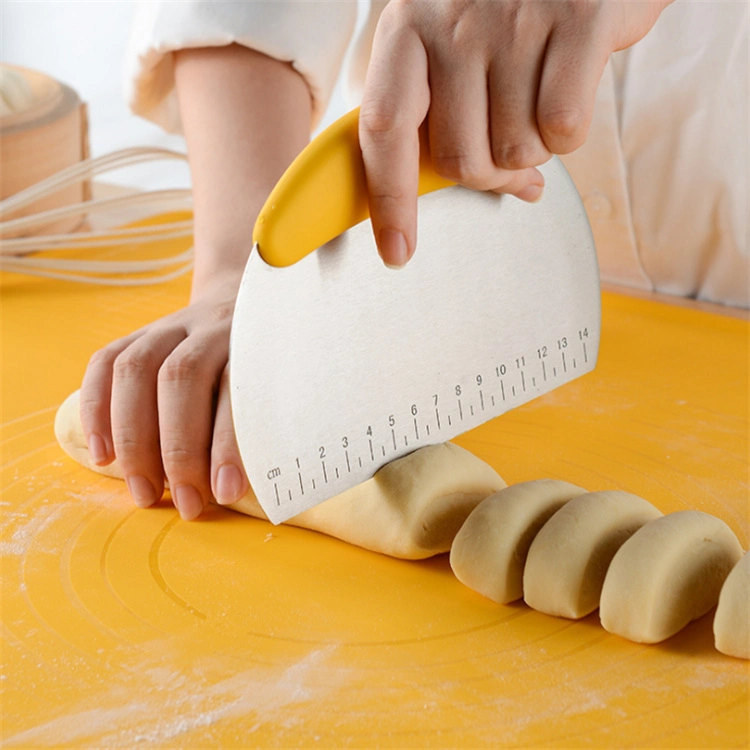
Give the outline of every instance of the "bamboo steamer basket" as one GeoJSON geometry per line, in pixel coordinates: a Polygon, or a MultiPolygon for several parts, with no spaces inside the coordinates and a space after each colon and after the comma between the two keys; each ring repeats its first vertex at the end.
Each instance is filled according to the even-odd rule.
{"type": "MultiPolygon", "coordinates": [[[[5,97],[0,115],[0,201],[89,157],[87,107],[72,88],[40,72],[12,65],[2,64],[0,68],[0,78],[17,93],[9,106],[5,97]]],[[[17,218],[71,205],[90,199],[90,181],[83,181],[63,188],[13,212],[5,218],[17,218]]],[[[67,232],[75,230],[85,220],[80,216],[71,216],[31,230],[33,234],[44,232],[67,232]]]]}

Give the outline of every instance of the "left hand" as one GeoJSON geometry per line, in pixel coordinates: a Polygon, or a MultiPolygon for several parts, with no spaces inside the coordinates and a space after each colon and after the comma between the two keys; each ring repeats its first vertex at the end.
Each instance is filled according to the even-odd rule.
{"type": "Polygon", "coordinates": [[[554,154],[570,153],[581,145],[588,134],[598,84],[611,52],[633,45],[648,32],[669,0],[630,2],[619,0],[390,0],[376,29],[360,115],[360,139],[366,170],[373,231],[384,263],[402,267],[413,254],[416,242],[418,159],[418,127],[427,120],[432,163],[439,174],[469,188],[508,193],[527,201],[540,199],[545,181],[537,168],[554,154]]]}

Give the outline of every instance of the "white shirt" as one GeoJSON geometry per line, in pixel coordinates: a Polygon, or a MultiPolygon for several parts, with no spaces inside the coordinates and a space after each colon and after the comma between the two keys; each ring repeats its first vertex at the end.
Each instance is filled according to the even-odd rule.
{"type": "MultiPolygon", "coordinates": [[[[747,0],[678,0],[664,11],[651,32],[633,48],[614,54],[600,83],[591,131],[585,145],[564,160],[580,192],[594,233],[603,281],[745,307],[750,304],[750,230],[748,222],[748,10],[747,0]]],[[[357,0],[319,0],[312,2],[277,0],[185,0],[140,2],[133,28],[127,66],[126,84],[131,109],[174,133],[181,130],[174,83],[172,53],[178,49],[238,43],[292,64],[310,86],[315,123],[322,117],[355,29],[357,0]]],[[[355,99],[361,91],[374,28],[386,1],[372,0],[369,16],[349,55],[348,80],[355,99]]]]}

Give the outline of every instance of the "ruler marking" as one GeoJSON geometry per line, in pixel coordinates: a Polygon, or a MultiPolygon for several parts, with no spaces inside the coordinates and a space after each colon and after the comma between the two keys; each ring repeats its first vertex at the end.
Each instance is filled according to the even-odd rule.
{"type": "Polygon", "coordinates": [[[419,435],[418,426],[416,418],[414,418],[414,424],[416,440],[419,440],[419,435]]]}
{"type": "Polygon", "coordinates": [[[350,474],[351,471],[350,462],[348,451],[347,449],[345,452],[346,461],[347,465],[347,470],[350,474]]]}
{"type": "Polygon", "coordinates": [[[461,420],[463,420],[463,413],[462,409],[461,400],[459,399],[458,398],[459,415],[461,420]]]}
{"type": "Polygon", "coordinates": [[[288,490],[288,494],[290,502],[292,499],[292,494],[291,490],[288,490]]]}
{"type": "Polygon", "coordinates": [[[369,439],[369,446],[371,458],[374,462],[374,457],[373,444],[371,439],[369,439]]]}
{"type": "Polygon", "coordinates": [[[406,435],[404,435],[404,438],[405,446],[409,447],[408,446],[408,439],[406,435]]]}
{"type": "Polygon", "coordinates": [[[562,357],[563,369],[565,373],[567,372],[567,368],[565,356],[565,352],[562,352],[562,357]]]}
{"type": "Polygon", "coordinates": [[[451,426],[452,422],[450,415],[448,417],[448,425],[451,426]]]}
{"type": "Polygon", "coordinates": [[[392,438],[394,450],[397,450],[397,445],[395,433],[395,431],[392,427],[391,433],[392,431],[392,438]]]}
{"type": "Polygon", "coordinates": [[[428,423],[425,427],[427,435],[428,437],[430,434],[430,427],[428,423]]]}
{"type": "Polygon", "coordinates": [[[501,379],[500,383],[501,387],[501,391],[502,399],[504,402],[506,399],[503,382],[501,379]]]}
{"type": "Polygon", "coordinates": [[[386,454],[386,452],[385,445],[384,445],[380,447],[382,447],[382,453],[384,457],[386,454]]]}
{"type": "Polygon", "coordinates": [[[304,489],[302,477],[301,473],[298,472],[299,483],[300,483],[301,494],[304,496],[304,489]]]}
{"type": "Polygon", "coordinates": [[[328,483],[328,478],[325,463],[324,461],[321,461],[322,465],[323,474],[325,483],[328,483]]]}
{"type": "Polygon", "coordinates": [[[435,413],[436,411],[436,420],[438,429],[441,429],[440,420],[439,411],[436,407],[435,413]]]}
{"type": "Polygon", "coordinates": [[[338,479],[340,475],[339,474],[339,470],[337,466],[335,469],[335,474],[337,479],[338,479]]]}
{"type": "Polygon", "coordinates": [[[274,483],[275,497],[276,495],[276,503],[278,507],[280,505],[280,501],[278,487],[277,483],[274,483]]]}
{"type": "Polygon", "coordinates": [[[516,395],[516,392],[514,384],[512,387],[512,394],[515,398],[516,395]]]}
{"type": "Polygon", "coordinates": [[[573,369],[575,369],[577,368],[576,359],[574,358],[572,358],[572,365],[573,369]]]}
{"type": "Polygon", "coordinates": [[[491,400],[492,406],[495,406],[495,400],[494,396],[491,396],[491,400]]]}
{"type": "Polygon", "coordinates": [[[359,463],[359,467],[362,468],[362,460],[360,456],[358,459],[359,463]]]}
{"type": "Polygon", "coordinates": [[[534,376],[532,376],[532,383],[533,387],[536,387],[536,380],[534,376]]]}
{"type": "Polygon", "coordinates": [[[522,370],[521,373],[522,389],[525,393],[526,389],[525,378],[524,373],[522,370]]]}
{"type": "Polygon", "coordinates": [[[544,360],[543,362],[542,360],[543,378],[546,383],[547,377],[546,368],[544,360]]]}
{"type": "Polygon", "coordinates": [[[485,409],[483,395],[481,388],[479,392],[480,397],[480,401],[481,409],[483,410],[485,409]]]}
{"type": "Polygon", "coordinates": [[[473,404],[472,406],[470,403],[470,413],[472,417],[474,414],[473,404]]]}
{"type": "Polygon", "coordinates": [[[586,363],[588,362],[587,355],[586,343],[584,340],[583,345],[584,362],[586,363]]]}
{"type": "Polygon", "coordinates": [[[312,486],[313,490],[316,488],[315,479],[312,479],[312,486]]]}
{"type": "Polygon", "coordinates": [[[553,367],[553,376],[556,377],[556,369],[557,368],[553,367]]]}

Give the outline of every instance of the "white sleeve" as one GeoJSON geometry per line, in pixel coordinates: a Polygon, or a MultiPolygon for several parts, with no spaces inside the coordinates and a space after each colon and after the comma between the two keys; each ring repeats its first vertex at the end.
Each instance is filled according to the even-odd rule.
{"type": "Polygon", "coordinates": [[[316,0],[312,2],[283,0],[139,0],[136,7],[126,59],[126,96],[132,112],[155,122],[169,132],[181,132],[181,125],[174,81],[173,52],[182,49],[240,44],[291,64],[303,77],[309,86],[313,102],[313,126],[323,116],[356,22],[357,0],[316,0]]]}
{"type": "Polygon", "coordinates": [[[750,304],[750,258],[748,214],[748,3],[684,1],[671,4],[645,39],[624,52],[619,79],[621,140],[630,190],[632,218],[642,265],[658,291],[746,307],[750,304]]]}
{"type": "Polygon", "coordinates": [[[583,198],[596,242],[603,281],[747,308],[750,304],[750,228],[748,220],[748,4],[735,2],[677,1],[665,10],[650,33],[635,46],[614,54],[600,85],[589,135],[583,147],[563,158],[583,198]]]}

